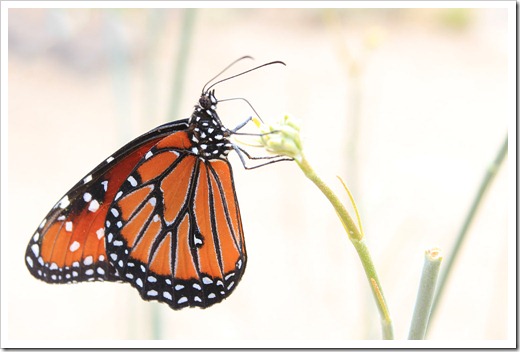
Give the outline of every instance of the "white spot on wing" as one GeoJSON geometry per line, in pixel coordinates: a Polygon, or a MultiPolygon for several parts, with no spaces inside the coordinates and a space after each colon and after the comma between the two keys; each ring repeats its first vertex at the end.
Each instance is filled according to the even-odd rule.
{"type": "Polygon", "coordinates": [[[87,202],[91,201],[92,197],[92,195],[90,193],[86,192],[83,195],[83,199],[86,203],[87,202]]]}
{"type": "Polygon", "coordinates": [[[180,304],[184,303],[188,301],[187,297],[181,297],[178,301],[177,303],[180,304]]]}
{"type": "Polygon", "coordinates": [[[145,159],[149,159],[152,155],[153,157],[153,153],[150,151],[148,151],[145,156],[145,159]]]}
{"type": "Polygon", "coordinates": [[[70,246],[69,248],[71,252],[73,252],[80,248],[80,243],[78,241],[74,241],[70,246]]]}
{"type": "Polygon", "coordinates": [[[104,235],[104,229],[103,227],[101,228],[96,231],[97,238],[100,240],[104,235]]]}
{"type": "Polygon", "coordinates": [[[147,295],[150,296],[157,296],[158,294],[159,293],[155,290],[151,290],[147,292],[147,295]]]}
{"type": "Polygon", "coordinates": [[[72,232],[73,227],[73,223],[71,221],[67,221],[65,224],[65,230],[68,232],[72,232]]]}
{"type": "Polygon", "coordinates": [[[91,265],[93,262],[93,258],[92,256],[89,256],[85,257],[85,258],[83,262],[86,265],[91,265]]]}
{"type": "Polygon", "coordinates": [[[44,220],[43,218],[43,220],[39,226],[40,229],[42,229],[46,223],[47,221],[46,217],[44,220]]]}
{"type": "Polygon", "coordinates": [[[111,212],[114,216],[115,217],[119,216],[119,211],[118,213],[117,209],[113,208],[111,208],[111,212]]]}
{"type": "Polygon", "coordinates": [[[103,186],[105,192],[107,191],[108,185],[108,181],[106,180],[104,181],[101,182],[101,183],[103,186]]]}
{"type": "Polygon", "coordinates": [[[33,261],[31,257],[27,256],[26,259],[26,260],[28,264],[32,269],[33,266],[33,261]]]}
{"type": "Polygon", "coordinates": [[[92,175],[90,175],[86,176],[83,180],[84,184],[85,184],[91,181],[92,179],[92,175]]]}
{"type": "Polygon", "coordinates": [[[129,176],[127,180],[128,180],[128,182],[132,185],[130,186],[134,187],[138,184],[136,180],[133,176],[129,176]]]}
{"type": "Polygon", "coordinates": [[[168,298],[166,299],[172,300],[173,297],[172,296],[169,292],[165,291],[163,293],[163,297],[168,298]]]}
{"type": "Polygon", "coordinates": [[[62,209],[65,209],[70,203],[68,196],[67,195],[65,196],[61,199],[59,203],[59,207],[62,209]]]}
{"type": "Polygon", "coordinates": [[[107,161],[105,162],[109,163],[115,159],[111,156],[105,160],[107,161]]]}
{"type": "Polygon", "coordinates": [[[91,212],[96,212],[99,208],[99,202],[96,200],[92,200],[89,204],[88,210],[91,212]]]}

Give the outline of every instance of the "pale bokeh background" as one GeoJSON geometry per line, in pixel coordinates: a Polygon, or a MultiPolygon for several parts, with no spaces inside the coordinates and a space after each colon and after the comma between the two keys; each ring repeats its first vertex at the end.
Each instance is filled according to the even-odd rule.
{"type": "MultiPolygon", "coordinates": [[[[249,100],[264,119],[271,121],[289,113],[302,120],[307,154],[317,169],[348,202],[334,175],[341,175],[352,190],[360,208],[366,235],[393,318],[396,338],[406,339],[422,267],[424,250],[437,245],[448,253],[485,171],[505,137],[507,129],[507,12],[503,9],[196,9],[181,93],[172,91],[181,38],[186,35],[185,10],[167,9],[99,10],[77,9],[9,9],[9,232],[3,235],[10,254],[1,264],[10,266],[2,284],[8,284],[8,338],[14,340],[48,339],[52,340],[149,339],[159,334],[162,339],[213,340],[343,340],[380,338],[379,318],[358,258],[331,206],[293,163],[281,163],[251,171],[244,170],[236,156],[232,156],[249,257],[247,270],[233,296],[208,310],[192,309],[173,311],[165,305],[145,302],[130,285],[109,283],[49,285],[33,278],[25,268],[24,251],[30,237],[53,204],[81,177],[128,140],[164,122],[189,116],[204,83],[233,60],[249,54],[257,60],[238,64],[233,73],[272,60],[285,60],[287,67],[273,66],[217,86],[217,98],[243,97],[249,100]],[[176,116],[170,116],[173,94],[180,100],[176,116]],[[155,315],[159,316],[160,331],[153,331],[155,315]]],[[[503,165],[474,222],[428,337],[437,340],[508,339],[508,286],[507,165],[503,165]]],[[[231,128],[252,113],[245,103],[231,102],[219,105],[220,117],[231,128]]]]}

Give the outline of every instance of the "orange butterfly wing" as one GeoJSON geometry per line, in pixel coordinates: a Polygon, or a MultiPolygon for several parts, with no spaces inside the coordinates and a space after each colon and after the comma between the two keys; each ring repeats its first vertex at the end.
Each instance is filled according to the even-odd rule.
{"type": "Polygon", "coordinates": [[[110,204],[121,186],[135,166],[153,146],[168,135],[174,134],[180,129],[187,129],[187,121],[180,121],[161,126],[145,134],[126,145],[100,164],[78,183],[54,206],[33,235],[27,247],[25,258],[26,265],[33,276],[49,283],[62,283],[99,280],[118,281],[118,272],[108,263],[105,245],[105,219],[110,204]]]}

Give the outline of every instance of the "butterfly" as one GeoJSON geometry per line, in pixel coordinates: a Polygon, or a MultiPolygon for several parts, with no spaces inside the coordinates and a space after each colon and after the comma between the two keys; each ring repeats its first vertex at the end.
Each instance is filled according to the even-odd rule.
{"type": "MultiPolygon", "coordinates": [[[[56,203],[41,223],[30,240],[25,255],[26,266],[33,276],[48,283],[73,283],[87,281],[104,281],[127,282],[137,289],[142,299],[163,302],[175,310],[187,307],[208,307],[223,300],[233,292],[243,275],[247,259],[242,222],[230,164],[227,158],[230,151],[236,150],[244,164],[244,156],[256,160],[229,139],[249,121],[232,130],[223,125],[216,111],[218,102],[213,87],[219,83],[265,66],[284,62],[274,61],[221,80],[205,88],[233,64],[247,57],[242,57],[228,66],[203,87],[201,96],[190,118],[166,123],[134,139],[102,162],[75,185],[56,203]]],[[[272,159],[268,163],[285,160],[279,156],[268,156],[261,159],[272,159]]]]}

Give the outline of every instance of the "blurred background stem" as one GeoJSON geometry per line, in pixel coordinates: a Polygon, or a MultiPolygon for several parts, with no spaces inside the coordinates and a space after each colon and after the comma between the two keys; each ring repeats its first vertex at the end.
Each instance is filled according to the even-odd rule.
{"type": "Polygon", "coordinates": [[[428,324],[438,276],[440,265],[442,261],[441,251],[435,247],[425,252],[425,256],[423,269],[413,315],[408,339],[413,340],[420,340],[424,339],[428,324]]]}
{"type": "MultiPolygon", "coordinates": [[[[178,119],[179,113],[179,106],[182,99],[187,66],[191,45],[194,25],[196,18],[196,13],[197,9],[183,9],[180,32],[180,38],[178,38],[178,44],[176,62],[172,83],[170,106],[167,120],[174,120],[178,119]]],[[[152,304],[151,307],[152,333],[152,338],[157,340],[162,338],[162,325],[159,304],[152,304]]]]}
{"type": "Polygon", "coordinates": [[[470,226],[476,214],[486,192],[492,183],[501,165],[507,154],[508,142],[507,134],[494,160],[488,167],[484,177],[471,206],[456,240],[455,244],[448,256],[446,264],[440,276],[438,287],[432,306],[430,317],[430,322],[433,321],[437,308],[444,291],[445,286],[450,274],[453,265],[457,258],[470,226]]]}
{"type": "Polygon", "coordinates": [[[197,9],[184,9],[181,22],[181,29],[177,52],[176,64],[173,77],[173,81],[168,120],[175,120],[179,118],[179,106],[183,96],[184,84],[186,73],[186,69],[189,57],[194,25],[196,20],[197,9]]]}

